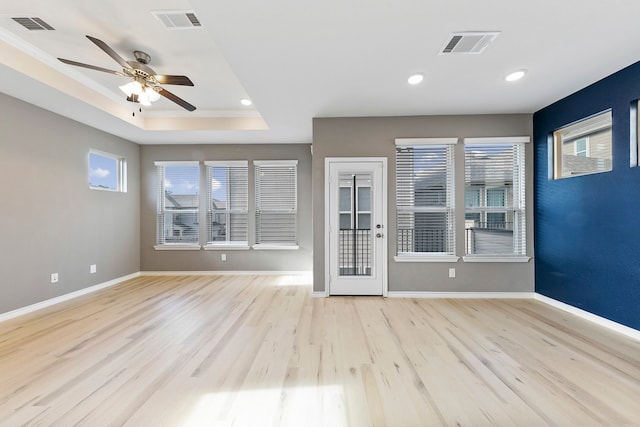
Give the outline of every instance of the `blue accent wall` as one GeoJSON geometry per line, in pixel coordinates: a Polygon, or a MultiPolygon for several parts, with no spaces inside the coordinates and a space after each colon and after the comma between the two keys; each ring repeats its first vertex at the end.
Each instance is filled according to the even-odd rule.
{"type": "Polygon", "coordinates": [[[534,220],[535,234],[535,284],[536,292],[630,327],[640,330],[640,167],[630,167],[636,156],[636,131],[631,129],[635,122],[635,103],[640,97],[640,61],[539,111],[534,114],[535,168],[534,220]],[[613,171],[557,180],[551,179],[550,138],[553,131],[563,126],[608,109],[612,109],[613,171]]]}

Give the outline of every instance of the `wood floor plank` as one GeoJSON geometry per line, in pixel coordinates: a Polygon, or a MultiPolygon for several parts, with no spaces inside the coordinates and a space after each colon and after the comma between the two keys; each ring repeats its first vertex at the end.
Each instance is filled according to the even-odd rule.
{"type": "Polygon", "coordinates": [[[302,276],[144,276],[40,311],[0,323],[0,426],[125,426],[383,426],[398,427],[452,425],[469,426],[640,426],[640,343],[533,300],[434,300],[343,297],[311,298],[309,278],[302,276]]]}

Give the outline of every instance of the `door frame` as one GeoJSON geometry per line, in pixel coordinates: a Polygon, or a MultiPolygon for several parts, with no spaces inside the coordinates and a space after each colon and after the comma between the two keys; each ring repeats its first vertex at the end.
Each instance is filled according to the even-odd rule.
{"type": "Polygon", "coordinates": [[[384,225],[383,232],[385,238],[382,239],[382,249],[380,270],[382,283],[382,297],[388,297],[388,239],[389,235],[388,218],[388,208],[387,185],[388,181],[387,172],[387,167],[388,159],[385,157],[326,157],[325,162],[324,193],[325,191],[324,210],[324,262],[325,268],[324,291],[325,297],[330,297],[330,255],[330,186],[329,182],[330,174],[330,167],[332,163],[369,163],[378,162],[382,164],[382,217],[379,222],[384,225]]]}

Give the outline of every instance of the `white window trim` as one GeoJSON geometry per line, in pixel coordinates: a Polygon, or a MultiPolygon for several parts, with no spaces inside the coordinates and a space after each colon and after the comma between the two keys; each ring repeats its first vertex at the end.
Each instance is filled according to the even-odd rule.
{"type": "Polygon", "coordinates": [[[203,163],[207,166],[216,166],[237,167],[247,167],[248,169],[248,161],[240,160],[242,161],[206,161],[203,163]]]}
{"type": "Polygon", "coordinates": [[[277,244],[270,243],[266,244],[256,244],[252,245],[252,249],[257,250],[297,250],[299,249],[299,245],[289,244],[277,244]]]}
{"type": "Polygon", "coordinates": [[[441,138],[395,138],[395,146],[405,146],[428,145],[454,145],[458,143],[458,137],[445,137],[441,138]]]}
{"type": "Polygon", "coordinates": [[[532,258],[528,256],[516,255],[512,256],[504,255],[466,255],[462,257],[464,262],[477,263],[493,263],[497,262],[514,263],[524,263],[528,262],[532,258]]]}
{"type": "Polygon", "coordinates": [[[201,249],[201,246],[198,244],[175,244],[169,243],[162,245],[155,245],[153,249],[162,251],[166,250],[173,251],[171,250],[180,251],[197,251],[201,249]]]}
{"type": "Polygon", "coordinates": [[[154,161],[154,166],[189,166],[200,165],[200,161],[154,161]]]}
{"type": "Polygon", "coordinates": [[[253,163],[256,166],[293,166],[298,165],[298,160],[254,160],[253,163]]]}
{"type": "Polygon", "coordinates": [[[456,263],[461,258],[455,255],[431,253],[421,254],[423,253],[403,253],[403,254],[394,256],[394,261],[401,263],[421,262],[434,263],[443,262],[456,263]]]}
{"type": "Polygon", "coordinates": [[[464,145],[475,144],[501,144],[530,143],[531,139],[529,136],[516,136],[512,137],[482,137],[464,138],[464,145]]]}
{"type": "Polygon", "coordinates": [[[207,251],[214,250],[249,250],[250,248],[249,244],[243,243],[234,244],[230,243],[210,243],[203,246],[203,249],[207,251]]]}

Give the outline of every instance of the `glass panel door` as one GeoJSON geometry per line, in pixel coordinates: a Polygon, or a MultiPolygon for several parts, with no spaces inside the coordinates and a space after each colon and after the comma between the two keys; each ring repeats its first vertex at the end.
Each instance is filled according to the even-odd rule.
{"type": "Polygon", "coordinates": [[[339,173],[339,206],[340,224],[338,249],[339,259],[339,276],[371,276],[372,250],[371,209],[371,190],[372,180],[371,173],[343,173],[339,173]]]}
{"type": "Polygon", "coordinates": [[[325,250],[327,286],[330,295],[386,295],[386,260],[387,245],[385,237],[386,203],[385,159],[373,158],[355,159],[327,158],[325,162],[327,175],[326,188],[326,245],[325,250]]]}

